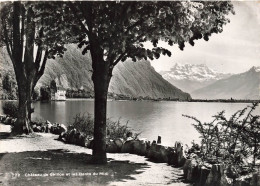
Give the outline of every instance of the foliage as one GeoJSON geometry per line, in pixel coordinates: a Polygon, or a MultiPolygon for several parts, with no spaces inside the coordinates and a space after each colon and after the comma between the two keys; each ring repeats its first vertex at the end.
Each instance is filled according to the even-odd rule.
{"type": "Polygon", "coordinates": [[[158,41],[162,40],[166,42],[170,45],[177,44],[182,51],[187,41],[193,46],[195,40],[203,38],[207,41],[212,33],[221,33],[225,24],[229,22],[227,16],[230,12],[234,13],[233,6],[230,1],[198,2],[182,2],[176,1],[172,2],[166,1],[142,2],[92,2],[86,1],[82,2],[68,3],[78,23],[80,28],[83,32],[79,37],[79,48],[83,47],[82,53],[84,54],[93,47],[92,41],[96,41],[100,46],[103,52],[104,58],[113,66],[120,60],[125,61],[128,57],[135,61],[143,59],[150,59],[159,58],[161,54],[170,56],[171,52],[165,48],[158,46],[158,41]],[[142,44],[147,41],[151,41],[153,45],[153,49],[148,49],[142,44]]]}
{"type": "MultiPolygon", "coordinates": [[[[68,43],[73,41],[73,37],[68,37],[71,36],[70,30],[73,26],[72,21],[70,23],[64,22],[65,16],[68,21],[67,14],[64,14],[62,3],[54,2],[6,2],[1,4],[1,41],[3,45],[3,43],[11,50],[13,49],[9,47],[16,43],[12,43],[15,38],[12,32],[15,28],[13,27],[17,26],[18,30],[16,31],[21,35],[17,35],[20,42],[17,46],[21,51],[23,47],[22,42],[25,42],[24,38],[28,39],[33,36],[33,40],[38,47],[37,50],[37,55],[35,59],[35,63],[38,63],[38,60],[41,60],[41,57],[45,55],[48,58],[55,58],[55,55],[62,56],[66,50],[64,44],[68,43]],[[32,31],[28,29],[33,29],[34,35],[27,31],[32,31]],[[16,25],[17,22],[21,25],[16,25]]],[[[13,59],[11,54],[12,61],[13,59]]]]}
{"type": "Polygon", "coordinates": [[[11,90],[12,92],[12,89],[15,83],[11,78],[9,74],[5,74],[2,81],[3,89],[4,89],[10,92],[11,90]]]}
{"type": "Polygon", "coordinates": [[[51,100],[51,91],[49,87],[41,87],[40,90],[41,100],[44,100],[42,101],[47,100],[45,101],[51,100]]]}
{"type": "Polygon", "coordinates": [[[90,114],[84,115],[86,114],[81,115],[80,113],[78,114],[76,114],[75,118],[74,116],[74,121],[72,122],[70,126],[72,126],[72,127],[77,129],[79,131],[87,135],[88,136],[92,136],[94,131],[94,121],[90,114]]]}
{"type": "Polygon", "coordinates": [[[9,115],[9,116],[14,117],[16,118],[18,114],[18,103],[15,101],[8,101],[4,102],[4,103],[2,107],[4,114],[9,115]]]}
{"type": "MultiPolygon", "coordinates": [[[[83,114],[81,115],[80,113],[75,116],[74,120],[70,126],[72,128],[74,128],[81,132],[87,136],[93,136],[94,132],[94,121],[93,117],[89,114],[83,114]]],[[[110,139],[122,138],[125,139],[128,137],[128,134],[133,133],[127,125],[127,122],[126,124],[122,124],[120,120],[120,119],[117,121],[112,121],[111,119],[107,119],[107,134],[110,139]]],[[[139,134],[134,134],[134,138],[137,138],[139,134]]]]}
{"type": "Polygon", "coordinates": [[[9,92],[5,90],[0,90],[0,99],[7,100],[17,100],[17,88],[14,89],[10,92],[9,92]]]}
{"type": "Polygon", "coordinates": [[[4,99],[13,100],[17,99],[17,86],[16,81],[12,78],[11,74],[7,74],[9,73],[3,75],[2,83],[3,89],[1,95],[3,100],[4,99]]]}
{"type": "Polygon", "coordinates": [[[197,149],[197,153],[203,161],[214,163],[223,162],[229,167],[229,171],[233,173],[229,175],[234,179],[240,175],[253,170],[256,166],[256,159],[260,157],[260,115],[253,115],[253,111],[255,110],[259,103],[253,103],[252,105],[245,108],[236,112],[228,119],[225,116],[223,111],[214,116],[213,115],[214,121],[207,123],[203,123],[197,119],[197,118],[185,115],[184,116],[192,119],[197,122],[193,124],[196,129],[200,134],[202,139],[200,145],[197,149]],[[236,173],[234,176],[234,171],[236,173]]]}
{"type": "Polygon", "coordinates": [[[55,92],[57,92],[57,86],[55,80],[52,80],[50,83],[50,89],[54,91],[55,92]]]}
{"type": "Polygon", "coordinates": [[[136,140],[141,133],[133,133],[131,129],[128,126],[128,121],[124,124],[121,123],[120,119],[119,119],[116,121],[114,121],[108,118],[107,121],[107,134],[110,139],[122,138],[125,139],[132,136],[136,140]]]}
{"type": "Polygon", "coordinates": [[[36,124],[36,125],[40,125],[44,123],[45,123],[45,122],[44,118],[43,118],[39,116],[32,118],[31,123],[31,125],[36,124]]]}
{"type": "Polygon", "coordinates": [[[201,153],[201,146],[199,144],[195,143],[194,139],[191,143],[192,143],[191,147],[189,147],[186,143],[186,148],[184,152],[185,152],[186,157],[190,159],[195,157],[197,156],[201,156],[200,151],[201,153]]]}

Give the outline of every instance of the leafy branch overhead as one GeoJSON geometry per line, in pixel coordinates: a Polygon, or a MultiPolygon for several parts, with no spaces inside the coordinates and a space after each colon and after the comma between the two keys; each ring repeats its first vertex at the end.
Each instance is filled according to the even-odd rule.
{"type": "Polygon", "coordinates": [[[150,59],[159,58],[161,54],[171,56],[171,52],[164,48],[158,46],[158,40],[166,41],[170,45],[177,44],[182,51],[187,41],[194,46],[194,40],[204,38],[207,42],[212,33],[221,33],[225,24],[229,22],[227,16],[230,12],[234,13],[232,3],[227,1],[213,2],[174,2],[73,2],[68,2],[69,6],[76,18],[81,28],[85,32],[79,38],[79,48],[83,47],[83,54],[91,49],[91,41],[99,43],[103,51],[104,57],[113,66],[121,60],[125,61],[128,57],[135,61],[143,59],[150,59]],[[143,42],[150,41],[153,45],[153,49],[148,49],[144,47],[143,42]]]}
{"type": "Polygon", "coordinates": [[[48,51],[48,55],[47,58],[54,58],[55,55],[62,56],[66,50],[63,46],[67,43],[72,43],[74,38],[73,37],[70,30],[75,26],[72,21],[68,22],[70,20],[71,20],[69,15],[66,11],[66,7],[64,4],[57,2],[23,2],[16,5],[17,9],[16,13],[19,14],[16,19],[19,24],[16,29],[14,28],[13,19],[14,8],[13,3],[7,2],[5,3],[1,3],[1,22],[1,45],[5,44],[6,47],[9,47],[11,54],[15,46],[21,46],[25,45],[28,35],[28,30],[32,28],[32,32],[35,32],[35,36],[32,38],[34,42],[37,47],[37,55],[40,55],[35,59],[40,59],[42,50],[43,51],[48,51]],[[18,41],[14,41],[13,30],[18,29],[17,37],[18,41]]]}

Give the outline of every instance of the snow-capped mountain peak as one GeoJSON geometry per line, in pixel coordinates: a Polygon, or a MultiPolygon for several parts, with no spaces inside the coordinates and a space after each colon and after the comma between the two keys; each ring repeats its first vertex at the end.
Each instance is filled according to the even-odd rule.
{"type": "Polygon", "coordinates": [[[256,72],[260,72],[260,66],[253,66],[250,70],[254,71],[253,70],[256,72]]]}
{"type": "Polygon", "coordinates": [[[161,73],[163,77],[167,80],[171,79],[180,80],[187,80],[202,81],[206,81],[217,80],[225,77],[226,75],[227,74],[220,73],[212,69],[211,69],[204,64],[181,64],[177,63],[169,70],[171,71],[165,71],[161,73]]]}
{"type": "Polygon", "coordinates": [[[203,64],[181,64],[177,63],[168,71],[161,72],[162,77],[172,84],[187,92],[191,92],[197,89],[201,88],[210,84],[220,79],[226,78],[230,76],[230,74],[225,74],[217,72],[217,71],[210,68],[207,65],[203,64]]]}

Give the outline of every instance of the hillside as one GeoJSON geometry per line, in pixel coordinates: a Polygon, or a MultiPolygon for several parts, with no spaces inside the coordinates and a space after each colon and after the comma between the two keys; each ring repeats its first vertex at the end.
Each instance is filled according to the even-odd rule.
{"type": "MultiPolygon", "coordinates": [[[[109,92],[118,94],[122,94],[134,97],[138,97],[140,96],[144,97],[148,96],[152,98],[176,98],[185,99],[190,98],[190,95],[181,91],[181,90],[175,87],[165,80],[163,79],[161,75],[157,73],[151,65],[149,61],[141,61],[134,63],[131,61],[127,61],[123,63],[120,63],[115,67],[109,88],[109,92]]],[[[49,85],[50,81],[54,78],[57,84],[66,88],[78,88],[82,87],[88,91],[93,91],[93,86],[91,78],[92,70],[90,57],[87,53],[85,56],[82,55],[80,50],[74,45],[69,45],[65,54],[62,58],[57,58],[54,60],[49,60],[47,64],[45,73],[39,81],[37,87],[44,85],[49,85]]],[[[9,72],[13,73],[10,67],[12,67],[11,63],[9,59],[5,54],[6,52],[2,50],[0,59],[5,61],[1,70],[1,74],[6,73],[2,69],[6,69],[5,66],[9,68],[9,72]],[[1,57],[5,55],[5,58],[1,57]]]]}
{"type": "Polygon", "coordinates": [[[189,92],[189,93],[209,85],[215,82],[220,79],[231,76],[229,75],[231,74],[226,74],[220,73],[212,69],[211,69],[204,64],[197,64],[199,65],[193,64],[181,64],[177,63],[168,71],[163,71],[159,73],[163,76],[164,80],[165,79],[171,83],[172,84],[178,87],[184,91],[189,92]]]}
{"type": "Polygon", "coordinates": [[[8,54],[6,50],[1,50],[0,53],[0,99],[14,99],[18,96],[16,96],[17,88],[16,81],[13,69],[13,66],[11,62],[8,54]],[[8,77],[9,83],[12,85],[11,88],[13,90],[9,91],[5,90],[3,87],[2,82],[3,84],[3,79],[5,78],[8,73],[8,77]]]}
{"type": "Polygon", "coordinates": [[[234,99],[260,99],[260,67],[252,67],[251,69],[243,73],[237,74],[232,76],[228,78],[219,80],[212,84],[201,89],[197,90],[193,92],[192,93],[193,98],[206,99],[230,99],[231,97],[234,99]]]}

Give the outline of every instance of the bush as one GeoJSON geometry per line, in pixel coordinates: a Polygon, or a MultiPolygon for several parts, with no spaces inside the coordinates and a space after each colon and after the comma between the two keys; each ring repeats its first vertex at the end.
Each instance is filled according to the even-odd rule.
{"type": "MultiPolygon", "coordinates": [[[[213,121],[209,123],[203,123],[197,119],[197,118],[185,115],[184,116],[192,119],[197,122],[193,125],[200,134],[202,139],[197,154],[203,161],[211,163],[217,163],[222,162],[229,167],[226,172],[237,172],[236,177],[231,177],[235,180],[237,176],[245,174],[249,172],[257,169],[256,160],[260,154],[259,148],[260,150],[260,116],[254,115],[252,114],[258,105],[257,103],[253,103],[252,105],[245,108],[236,112],[228,119],[225,116],[223,111],[214,116],[213,117],[213,121]]],[[[233,173],[228,175],[234,175],[233,173]]]]}
{"type": "Polygon", "coordinates": [[[36,117],[31,119],[31,124],[38,124],[39,125],[45,123],[46,120],[43,120],[45,119],[40,116],[38,116],[36,117]]]}
{"type": "Polygon", "coordinates": [[[12,117],[17,117],[18,113],[18,102],[14,101],[8,101],[4,102],[4,103],[2,107],[4,114],[5,114],[12,117]]]}
{"type": "Polygon", "coordinates": [[[41,87],[40,90],[40,97],[41,95],[40,99],[43,101],[47,101],[51,100],[51,91],[49,87],[41,87]]]}
{"type": "MultiPolygon", "coordinates": [[[[91,114],[86,114],[80,115],[82,114],[77,114],[74,119],[74,120],[70,126],[71,127],[76,129],[80,132],[88,136],[93,136],[94,132],[94,119],[91,114]]],[[[120,119],[119,119],[116,121],[112,121],[111,119],[107,119],[107,136],[111,139],[121,138],[125,139],[130,135],[128,134],[133,134],[133,133],[127,125],[128,121],[124,124],[121,123],[120,119]]],[[[140,133],[135,133],[133,137],[133,138],[137,138],[140,133]]],[[[70,129],[71,128],[67,129],[70,130],[70,129]]]]}
{"type": "Polygon", "coordinates": [[[17,99],[17,84],[15,78],[10,74],[5,74],[3,77],[2,82],[3,92],[2,99],[15,100],[17,99]]]}
{"type": "Polygon", "coordinates": [[[77,113],[74,119],[74,120],[70,126],[72,126],[72,127],[77,129],[78,131],[83,133],[88,136],[93,136],[94,130],[94,122],[93,118],[90,114],[84,115],[86,114],[81,115],[80,112],[78,115],[77,113]]]}
{"type": "Polygon", "coordinates": [[[133,131],[126,125],[128,125],[128,121],[124,124],[121,123],[120,119],[119,119],[116,121],[112,121],[111,119],[107,119],[107,135],[112,139],[121,138],[126,139],[128,137],[134,137],[132,138],[137,139],[140,134],[141,133],[133,133],[133,131]]]}

